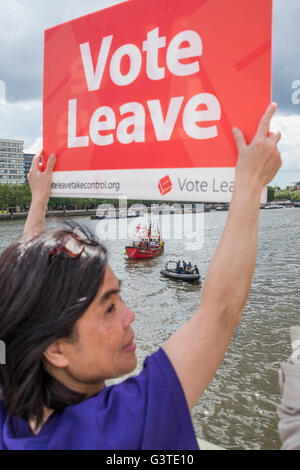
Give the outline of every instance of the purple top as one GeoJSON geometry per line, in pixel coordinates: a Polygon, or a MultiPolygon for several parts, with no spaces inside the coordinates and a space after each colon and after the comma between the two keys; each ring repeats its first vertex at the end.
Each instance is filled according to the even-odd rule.
{"type": "Polygon", "coordinates": [[[18,431],[12,419],[9,423],[2,405],[0,401],[0,449],[29,450],[80,449],[99,450],[127,450],[138,449],[161,450],[199,450],[186,400],[182,387],[170,361],[163,350],[160,349],[145,360],[143,371],[138,376],[130,378],[117,385],[106,387],[98,394],[75,405],[66,407],[63,412],[54,412],[48,419],[39,433],[35,436],[30,429],[26,421],[20,418],[18,431]]]}

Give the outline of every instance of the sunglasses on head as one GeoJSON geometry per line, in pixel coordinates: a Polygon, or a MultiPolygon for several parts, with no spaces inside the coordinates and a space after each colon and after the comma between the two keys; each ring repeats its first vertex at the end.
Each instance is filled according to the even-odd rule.
{"type": "Polygon", "coordinates": [[[75,258],[80,257],[84,249],[83,243],[85,238],[79,236],[79,235],[75,228],[72,234],[66,234],[58,241],[57,245],[50,253],[50,257],[51,257],[58,253],[63,251],[67,253],[70,257],[75,258]]]}

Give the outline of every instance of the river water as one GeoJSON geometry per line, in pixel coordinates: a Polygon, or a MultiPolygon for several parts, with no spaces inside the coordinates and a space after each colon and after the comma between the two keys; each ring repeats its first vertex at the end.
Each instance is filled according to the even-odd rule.
{"type": "MultiPolygon", "coordinates": [[[[286,359],[290,352],[289,326],[300,323],[300,258],[299,245],[300,223],[300,209],[291,208],[260,212],[259,244],[256,270],[250,295],[240,324],[237,328],[227,353],[213,381],[191,414],[197,436],[227,449],[280,449],[280,443],[277,428],[276,406],[279,402],[278,369],[280,362],[286,359]]],[[[110,263],[118,277],[123,281],[122,296],[137,317],[133,325],[136,334],[138,365],[137,372],[141,369],[144,358],[161,346],[164,341],[196,312],[201,298],[201,284],[191,285],[165,278],[160,275],[160,270],[169,259],[180,258],[198,265],[203,280],[227,218],[227,212],[210,212],[200,216],[202,225],[204,219],[204,246],[196,251],[192,245],[173,237],[166,241],[164,254],[155,259],[143,261],[129,261],[123,256],[125,240],[112,240],[105,242],[109,252],[110,263]]],[[[0,224],[0,248],[2,249],[19,238],[25,221],[0,222],[0,224]]],[[[78,222],[86,224],[93,230],[99,229],[104,222],[78,218],[78,222]]],[[[117,223],[111,219],[107,225],[117,223]]],[[[54,222],[47,222],[48,226],[52,226],[54,222]]],[[[136,224],[142,219],[135,219],[136,224]]]]}

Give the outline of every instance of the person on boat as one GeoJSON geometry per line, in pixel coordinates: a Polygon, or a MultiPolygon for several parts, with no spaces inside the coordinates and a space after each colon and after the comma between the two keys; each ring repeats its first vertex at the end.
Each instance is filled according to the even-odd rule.
{"type": "Polygon", "coordinates": [[[156,249],[159,248],[159,244],[158,240],[153,240],[152,244],[152,248],[156,249]]]}
{"type": "Polygon", "coordinates": [[[189,262],[187,265],[187,271],[191,271],[192,267],[192,265],[190,261],[189,262]]]}
{"type": "Polygon", "coordinates": [[[156,247],[156,243],[155,239],[151,238],[149,244],[150,248],[155,248],[156,247]]]}
{"type": "Polygon", "coordinates": [[[182,261],[183,273],[186,273],[187,267],[187,265],[185,261],[183,259],[182,261]]]}
{"type": "Polygon", "coordinates": [[[45,212],[48,201],[55,157],[50,157],[45,172],[41,171],[39,163],[41,154],[34,157],[28,179],[32,193],[32,201],[22,240],[14,243],[0,254],[0,333],[7,352],[6,364],[0,366],[0,449],[160,449],[199,449],[191,419],[190,412],[209,385],[225,354],[241,315],[248,296],[255,267],[260,200],[262,190],[274,177],[281,165],[281,160],[277,145],[281,134],[269,131],[270,121],[276,109],[276,105],[270,105],[261,120],[254,140],[248,146],[241,130],[233,130],[238,152],[234,190],[225,228],[207,273],[199,308],[192,318],[165,341],[157,351],[148,356],[140,373],[115,385],[106,386],[106,381],[129,373],[135,369],[137,362],[132,324],[135,317],[120,295],[120,283],[108,262],[106,249],[87,232],[81,235],[68,228],[45,232],[45,212]]]}
{"type": "Polygon", "coordinates": [[[193,273],[198,274],[199,274],[199,270],[197,266],[198,265],[194,265],[193,273]]]}
{"type": "Polygon", "coordinates": [[[181,262],[179,259],[177,262],[176,271],[179,275],[180,274],[182,273],[182,269],[181,262]]]}

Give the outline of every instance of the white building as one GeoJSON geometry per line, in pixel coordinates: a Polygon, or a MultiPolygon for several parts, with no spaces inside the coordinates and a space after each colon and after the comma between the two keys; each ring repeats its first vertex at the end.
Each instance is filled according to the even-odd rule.
{"type": "Polygon", "coordinates": [[[0,183],[5,184],[21,184],[25,182],[24,169],[24,164],[23,151],[24,141],[19,140],[3,139],[0,138],[0,183]]]}

